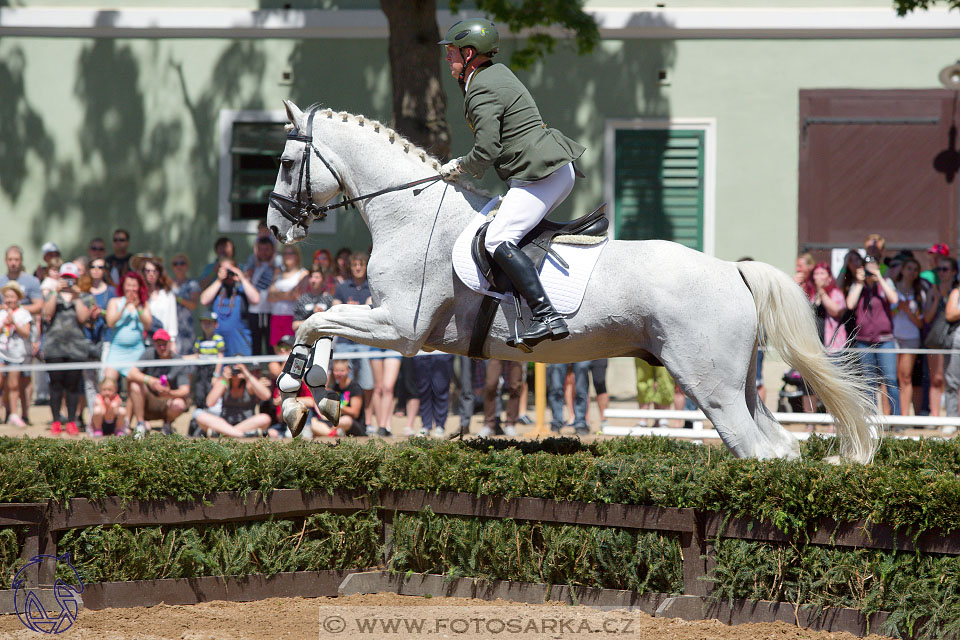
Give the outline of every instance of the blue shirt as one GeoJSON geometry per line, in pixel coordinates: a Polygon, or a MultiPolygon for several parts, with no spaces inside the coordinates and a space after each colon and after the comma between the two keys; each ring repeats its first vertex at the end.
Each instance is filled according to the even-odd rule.
{"type": "MultiPolygon", "coordinates": [[[[40,287],[40,281],[34,276],[24,271],[20,275],[16,280],[24,291],[26,299],[30,302],[35,302],[44,299],[40,287]]],[[[8,274],[5,274],[0,277],[0,287],[8,283],[10,279],[8,274]]]]}
{"type": "Polygon", "coordinates": [[[211,305],[211,310],[217,314],[217,332],[223,337],[226,347],[225,356],[248,356],[252,354],[252,337],[247,321],[247,312],[249,304],[241,284],[237,283],[231,288],[222,287],[211,305]]]}

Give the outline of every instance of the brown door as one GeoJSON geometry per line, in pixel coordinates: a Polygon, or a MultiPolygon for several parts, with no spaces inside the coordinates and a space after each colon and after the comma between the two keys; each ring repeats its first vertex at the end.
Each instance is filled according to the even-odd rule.
{"type": "Polygon", "coordinates": [[[799,250],[819,253],[832,248],[861,247],[867,234],[878,233],[886,238],[888,249],[922,249],[939,242],[947,242],[955,256],[958,240],[958,173],[960,158],[957,148],[957,95],[948,90],[806,90],[800,92],[799,230],[799,250]]]}

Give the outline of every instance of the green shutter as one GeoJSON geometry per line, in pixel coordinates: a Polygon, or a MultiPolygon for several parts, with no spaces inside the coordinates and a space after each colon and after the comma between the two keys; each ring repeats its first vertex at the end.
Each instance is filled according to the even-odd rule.
{"type": "Polygon", "coordinates": [[[279,168],[277,159],[282,152],[286,141],[283,122],[235,122],[232,129],[231,150],[233,168],[230,201],[233,206],[233,220],[262,219],[265,214],[267,203],[267,196],[275,185],[279,168]]]}
{"type": "Polygon", "coordinates": [[[699,130],[654,129],[618,129],[615,135],[615,202],[616,238],[626,240],[661,239],[671,240],[698,250],[703,248],[704,174],[704,132],[699,130]]]}

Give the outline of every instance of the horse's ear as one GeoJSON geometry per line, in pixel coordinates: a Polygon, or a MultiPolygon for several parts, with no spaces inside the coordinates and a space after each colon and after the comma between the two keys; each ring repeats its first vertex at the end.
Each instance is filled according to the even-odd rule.
{"type": "Polygon", "coordinates": [[[291,101],[287,100],[283,100],[289,122],[295,126],[299,130],[302,128],[303,114],[301,110],[291,101]]]}

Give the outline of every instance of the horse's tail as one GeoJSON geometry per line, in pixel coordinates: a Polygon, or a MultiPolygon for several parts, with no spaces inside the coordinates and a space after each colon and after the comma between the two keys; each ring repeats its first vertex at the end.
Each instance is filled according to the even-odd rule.
{"type": "Polygon", "coordinates": [[[850,352],[838,357],[829,357],[819,339],[812,308],[802,289],[785,273],[765,263],[748,261],[736,263],[755,300],[759,322],[766,344],[775,348],[790,367],[796,369],[834,417],[841,444],[841,456],[862,463],[870,463],[879,445],[879,426],[872,425],[870,418],[878,416],[874,393],[868,380],[857,373],[856,354],[850,352]]]}

